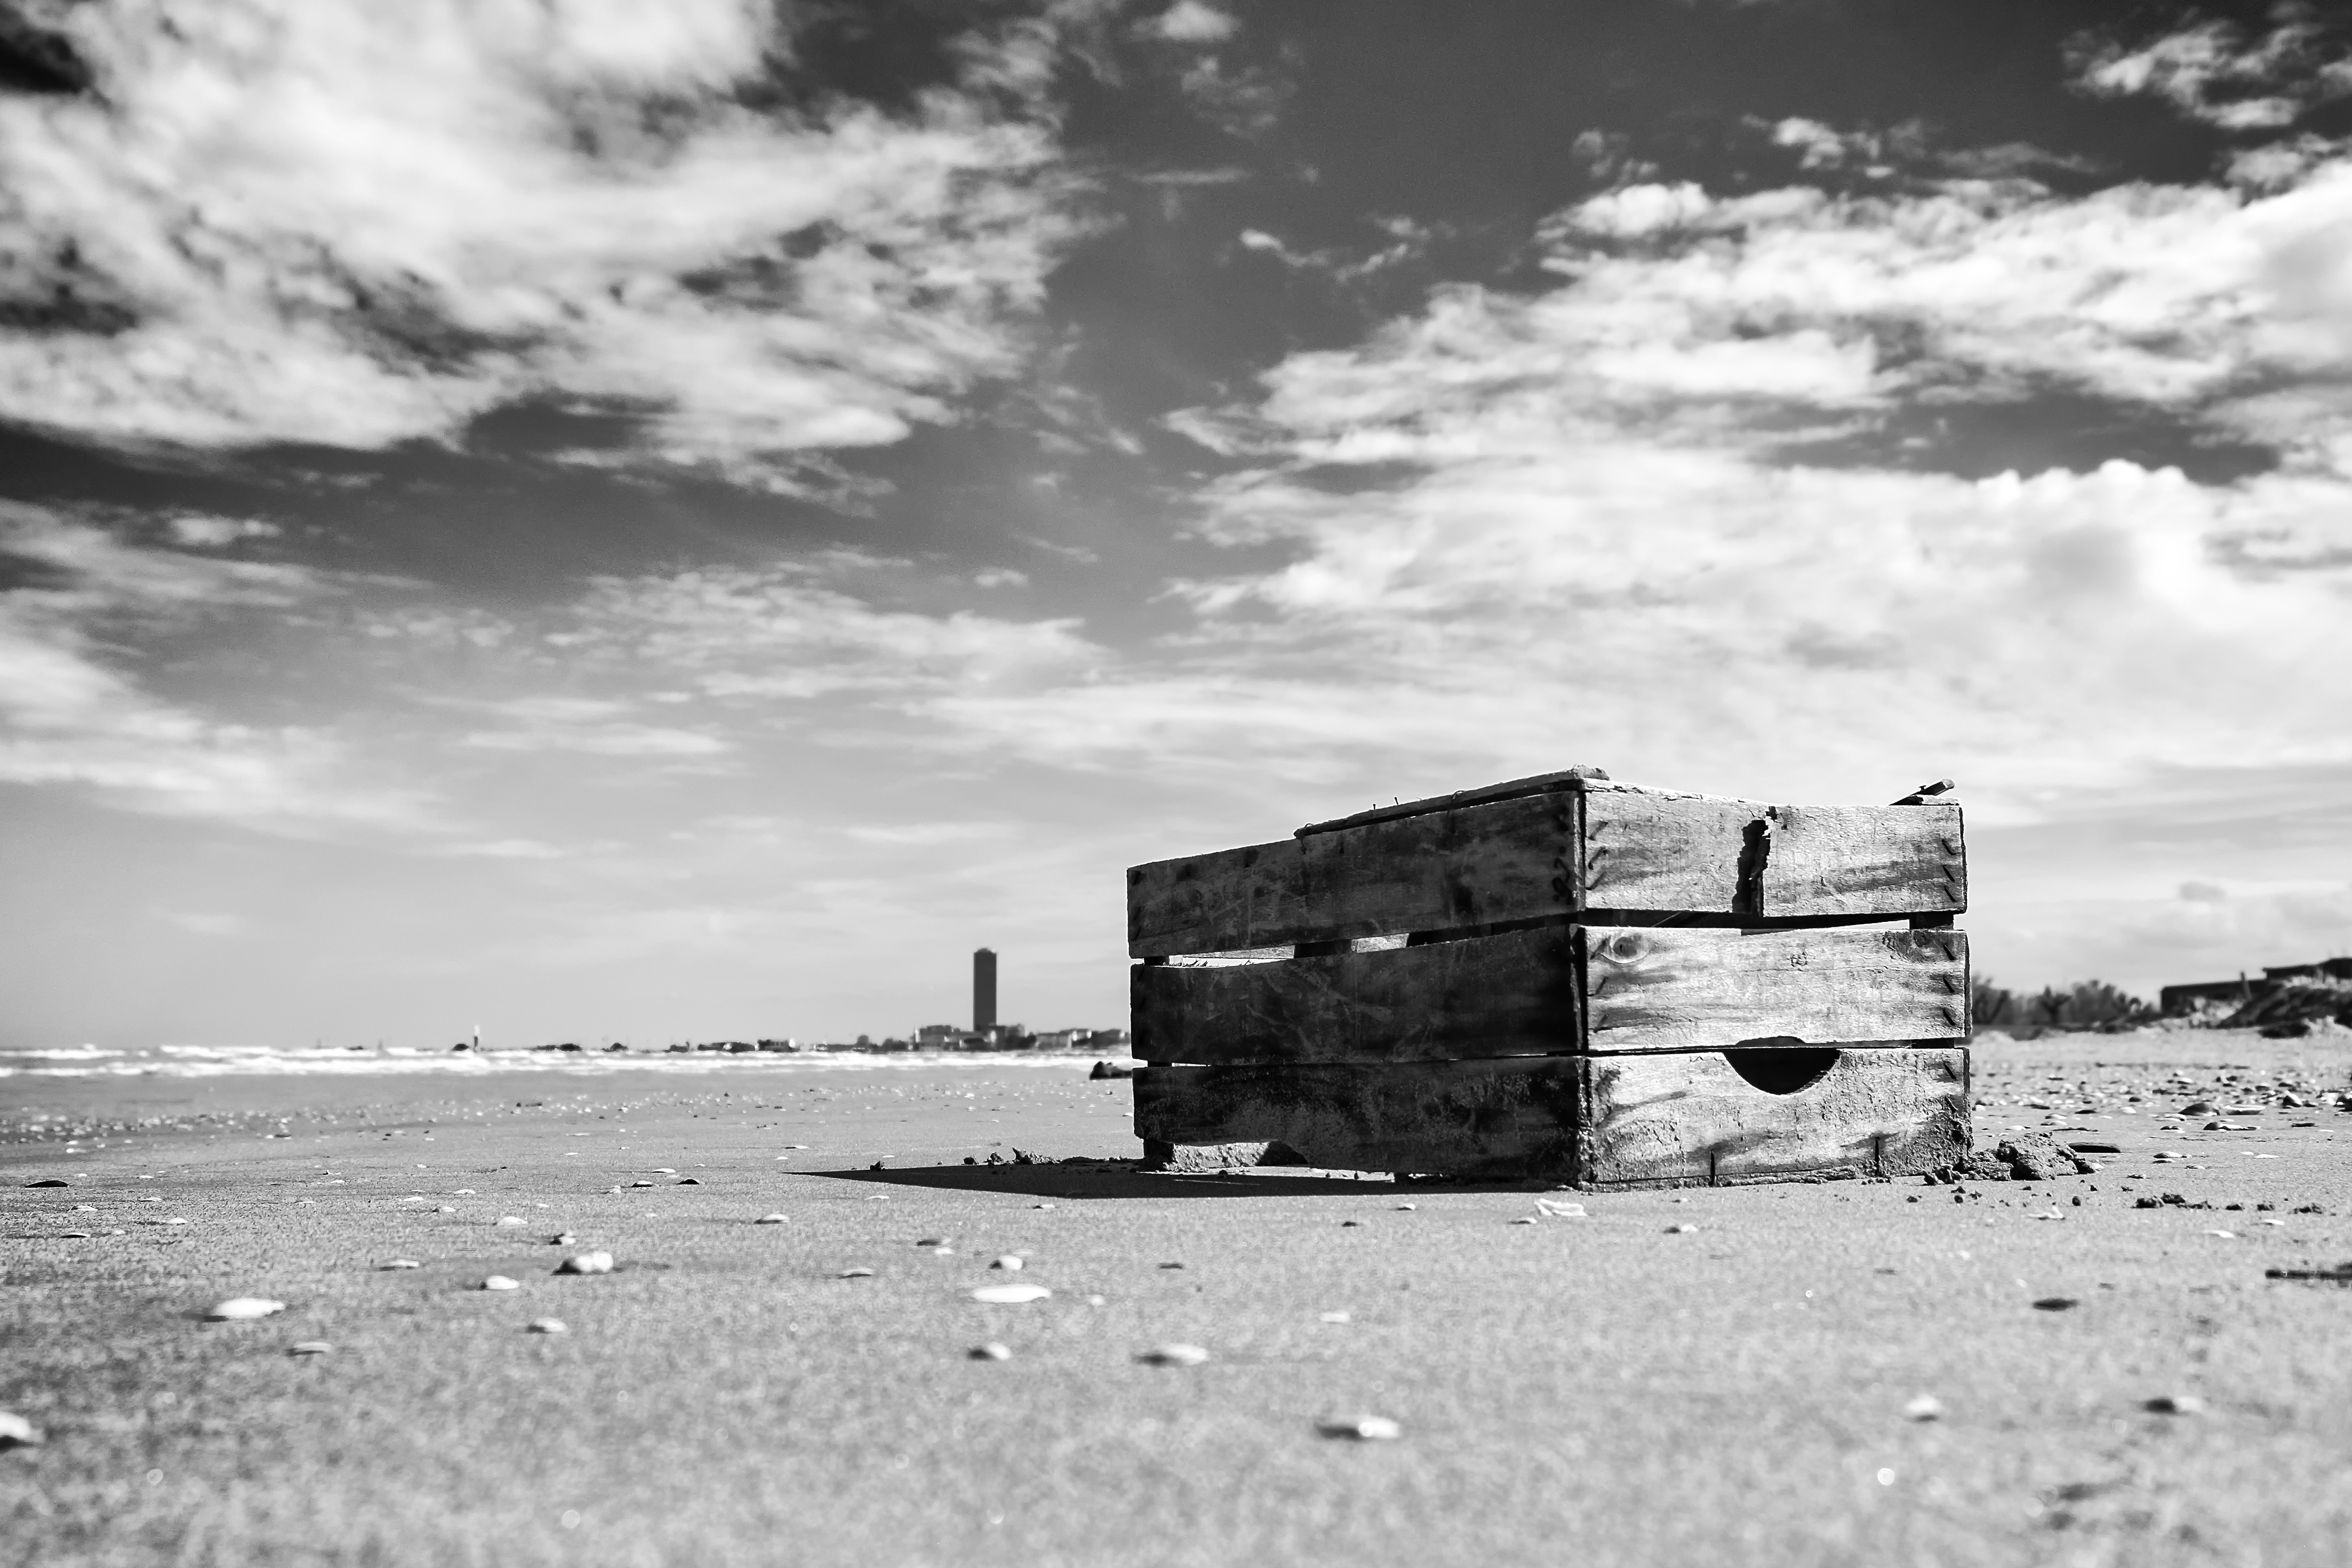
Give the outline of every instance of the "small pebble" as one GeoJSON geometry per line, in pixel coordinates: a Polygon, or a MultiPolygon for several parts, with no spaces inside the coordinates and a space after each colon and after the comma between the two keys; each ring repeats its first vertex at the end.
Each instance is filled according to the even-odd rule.
{"type": "Polygon", "coordinates": [[[525,1226],[528,1223],[523,1217],[513,1215],[506,1215],[499,1218],[495,1223],[496,1227],[503,1228],[525,1226]]]}
{"type": "Polygon", "coordinates": [[[1049,1289],[1039,1285],[1024,1283],[980,1288],[971,1292],[972,1300],[989,1304],[1024,1304],[1046,1299],[1052,1294],[1049,1289]]]}
{"type": "Polygon", "coordinates": [[[567,1246],[574,1244],[578,1239],[575,1234],[565,1230],[550,1238],[550,1245],[567,1246]]]}
{"type": "Polygon", "coordinates": [[[1318,1433],[1326,1437],[1362,1441],[1392,1441],[1401,1437],[1401,1427],[1395,1420],[1375,1415],[1327,1418],[1318,1423],[1318,1433]]]}
{"type": "Polygon", "coordinates": [[[491,1275],[483,1280],[481,1289],[491,1291],[501,1291],[517,1289],[520,1288],[519,1281],[511,1278],[499,1275],[491,1275]]]}
{"type": "Polygon", "coordinates": [[[553,1272],[558,1274],[575,1275],[605,1274],[614,1271],[614,1259],[609,1251],[597,1250],[574,1254],[563,1259],[553,1272]]]}
{"type": "Polygon", "coordinates": [[[454,1206],[443,1205],[437,1207],[436,1212],[444,1214],[453,1214],[458,1211],[454,1206]]]}
{"type": "Polygon", "coordinates": [[[675,1168],[661,1167],[654,1169],[654,1173],[674,1175],[677,1173],[675,1168]]]}
{"type": "Polygon", "coordinates": [[[567,1332],[569,1328],[562,1320],[551,1318],[539,1318],[530,1321],[526,1326],[526,1331],[543,1334],[558,1334],[567,1332]]]}
{"type": "Polygon", "coordinates": [[[1533,1226],[1538,1223],[1535,1216],[1518,1216],[1508,1222],[1513,1225],[1525,1226],[1533,1226]]]}
{"type": "Polygon", "coordinates": [[[417,1269],[423,1267],[420,1261],[405,1258],[395,1258],[380,1265],[382,1270],[398,1270],[417,1269]]]}
{"type": "Polygon", "coordinates": [[[1395,1205],[1398,1212],[1408,1212],[1414,1211],[1417,1205],[1412,1203],[1405,1203],[1395,1205]]]}
{"type": "Polygon", "coordinates": [[[87,1239],[90,1237],[90,1233],[83,1230],[69,1230],[59,1233],[62,1239],[87,1239]]]}
{"type": "Polygon", "coordinates": [[[1005,1255],[994,1258],[989,1266],[992,1270],[1019,1271],[1024,1267],[1024,1259],[1017,1255],[1005,1255]]]}
{"type": "Polygon", "coordinates": [[[68,1180],[61,1178],[42,1178],[25,1184],[27,1188],[63,1188],[70,1184],[68,1180]]]}
{"type": "Polygon", "coordinates": [[[2145,1402],[2144,1408],[2152,1413],[2180,1415],[2192,1415],[2205,1413],[2208,1407],[2203,1398],[2193,1394],[2183,1394],[2156,1396],[2145,1402]]]}
{"type": "Polygon", "coordinates": [[[1157,1266],[1162,1269],[1182,1269],[1186,1266],[1181,1262],[1164,1262],[1157,1266]]]}
{"type": "Polygon", "coordinates": [[[1582,1203],[1540,1198],[1536,1199],[1536,1205],[1539,1215],[1554,1217],[1589,1217],[1582,1203]]]}
{"type": "Polygon", "coordinates": [[[1199,1346],[1182,1343],[1167,1343],[1139,1353],[1136,1358],[1138,1362],[1151,1365],[1190,1367],[1202,1364],[1210,1359],[1210,1352],[1199,1346]]]}
{"type": "MultiPolygon", "coordinates": [[[[36,1446],[43,1441],[42,1436],[27,1419],[12,1412],[0,1409],[0,1450],[24,1446],[36,1446]]],[[[65,1184],[60,1182],[36,1184],[65,1184]]]]}
{"type": "Polygon", "coordinates": [[[1340,1221],[1340,1227],[1360,1227],[1361,1222],[1352,1219],[1340,1221]]]}
{"type": "Polygon", "coordinates": [[[780,1213],[775,1213],[764,1215],[754,1221],[755,1225],[780,1225],[788,1223],[787,1216],[780,1213]]]}
{"type": "Polygon", "coordinates": [[[655,1184],[651,1180],[640,1179],[631,1182],[628,1185],[632,1188],[650,1188],[655,1184]]]}
{"type": "Polygon", "coordinates": [[[1346,1324],[1351,1322],[1351,1314],[1346,1311],[1328,1311],[1318,1315],[1318,1321],[1328,1324],[1346,1324]]]}
{"type": "Polygon", "coordinates": [[[1699,1227],[1695,1224],[1685,1222],[1671,1225],[1665,1228],[1665,1233],[1675,1235],[1697,1233],[1699,1227]]]}
{"type": "Polygon", "coordinates": [[[991,1342],[971,1348],[967,1353],[969,1360],[1001,1362],[1011,1359],[1012,1352],[1007,1346],[1000,1342],[991,1342]]]}
{"type": "Polygon", "coordinates": [[[1048,1201],[1033,1205],[1033,1209],[1045,1210],[1053,1210],[1055,1205],[1048,1201]]]}
{"type": "Polygon", "coordinates": [[[2063,1311],[2070,1310],[2080,1304],[2077,1299],[2054,1296],[2036,1300],[2032,1304],[2035,1310],[2046,1311],[2063,1311]]]}
{"type": "Polygon", "coordinates": [[[235,1298],[217,1303],[205,1313],[206,1321],[253,1321],[285,1310],[285,1302],[263,1298],[235,1298]]]}
{"type": "Polygon", "coordinates": [[[850,1268],[840,1271],[836,1277],[844,1279],[871,1278],[875,1276],[875,1269],[863,1266],[850,1268]]]}
{"type": "Polygon", "coordinates": [[[1903,1414],[1907,1419],[1916,1422],[1930,1422],[1941,1419],[1946,1411],[1940,1401],[1931,1394],[1922,1394],[1909,1400],[1903,1408],[1903,1414]]]}
{"type": "Polygon", "coordinates": [[[331,1354],[333,1347],[329,1342],[320,1341],[298,1342],[288,1347],[287,1354],[294,1356],[311,1356],[331,1354]]]}

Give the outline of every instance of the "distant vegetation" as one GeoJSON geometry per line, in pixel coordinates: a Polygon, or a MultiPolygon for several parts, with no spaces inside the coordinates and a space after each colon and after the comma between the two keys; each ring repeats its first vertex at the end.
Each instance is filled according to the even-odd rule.
{"type": "Polygon", "coordinates": [[[2021,994],[2000,988],[1989,976],[1976,980],[1972,987],[1971,1024],[1975,1030],[1998,1029],[2011,1033],[2050,1030],[2117,1030],[2134,1027],[2157,1018],[2158,1008],[2100,980],[2083,981],[2067,989],[2047,988],[2036,994],[2021,994]]]}

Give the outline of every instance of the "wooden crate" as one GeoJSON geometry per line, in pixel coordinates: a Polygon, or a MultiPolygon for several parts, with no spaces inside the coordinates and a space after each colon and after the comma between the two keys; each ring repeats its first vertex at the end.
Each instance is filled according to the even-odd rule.
{"type": "Polygon", "coordinates": [[[1549,1176],[1591,1188],[1918,1173],[1968,1153],[1968,952],[1953,918],[1967,904],[1963,826],[1958,804],[1928,798],[1879,807],[1771,805],[1621,784],[1580,769],[1311,826],[1283,841],[1133,868],[1128,879],[1132,1005],[1136,1127],[1153,1156],[1243,1162],[1272,1144],[1319,1166],[1483,1176],[1549,1176]]]}

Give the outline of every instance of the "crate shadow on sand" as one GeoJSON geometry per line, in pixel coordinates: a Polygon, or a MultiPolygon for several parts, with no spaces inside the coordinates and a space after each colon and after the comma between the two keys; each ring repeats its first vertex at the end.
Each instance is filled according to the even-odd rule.
{"type": "MultiPolygon", "coordinates": [[[[1076,1201],[1111,1199],[1300,1197],[1360,1198],[1367,1194],[1428,1190],[1419,1184],[1400,1184],[1388,1174],[1286,1167],[1197,1173],[1143,1171],[1131,1164],[1058,1164],[947,1165],[877,1170],[809,1171],[804,1174],[876,1184],[1015,1194],[1076,1201]]],[[[1442,1190],[1521,1190],[1527,1183],[1445,1183],[1442,1190]]]]}

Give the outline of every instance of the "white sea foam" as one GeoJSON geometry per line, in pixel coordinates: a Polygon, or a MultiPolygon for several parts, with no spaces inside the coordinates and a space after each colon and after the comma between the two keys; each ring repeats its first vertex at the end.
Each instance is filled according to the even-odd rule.
{"type": "Polygon", "coordinates": [[[1098,1058],[1096,1054],[1009,1052],[845,1052],[677,1053],[640,1050],[625,1053],[510,1050],[450,1052],[396,1047],[359,1048],[163,1044],[149,1048],[110,1049],[91,1046],[60,1048],[0,1049],[0,1076],[205,1078],[261,1075],[473,1077],[512,1072],[593,1077],[646,1070],[689,1075],[823,1071],[999,1070],[1009,1068],[1086,1071],[1098,1058]]]}

